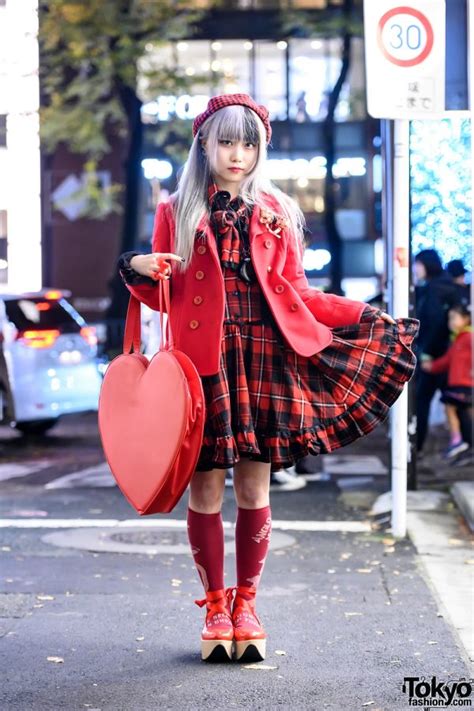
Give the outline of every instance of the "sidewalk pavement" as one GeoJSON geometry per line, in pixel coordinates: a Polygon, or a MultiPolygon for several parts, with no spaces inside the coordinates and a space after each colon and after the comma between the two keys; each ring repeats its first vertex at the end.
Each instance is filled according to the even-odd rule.
{"type": "MultiPolygon", "coordinates": [[[[205,613],[192,602],[204,595],[189,549],[186,530],[187,494],[171,514],[138,518],[115,486],[76,482],[64,489],[32,484],[22,488],[14,478],[2,483],[1,544],[0,644],[2,674],[1,709],[121,711],[163,709],[262,709],[399,711],[410,707],[409,692],[420,682],[450,684],[473,676],[468,640],[469,584],[465,573],[472,570],[472,537],[448,492],[416,492],[417,508],[409,512],[409,538],[393,540],[386,522],[388,480],[386,474],[367,475],[367,457],[379,457],[383,473],[384,434],[380,430],[341,452],[352,469],[363,468],[357,480],[334,472],[336,456],[319,458],[316,471],[302,490],[271,493],[273,527],[270,548],[259,588],[257,609],[267,632],[267,658],[259,664],[208,665],[200,660],[199,639],[205,613]],[[420,510],[424,500],[438,496],[435,511],[420,510]],[[30,516],[14,514],[20,505],[30,516]]],[[[226,488],[223,508],[226,536],[225,585],[234,584],[233,526],[236,518],[233,491],[226,488]]]]}

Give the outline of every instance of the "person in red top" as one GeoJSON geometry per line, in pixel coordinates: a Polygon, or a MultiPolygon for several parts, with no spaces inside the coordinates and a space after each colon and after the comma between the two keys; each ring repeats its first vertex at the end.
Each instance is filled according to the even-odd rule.
{"type": "Polygon", "coordinates": [[[448,317],[448,323],[452,336],[452,344],[444,355],[432,360],[426,359],[421,362],[421,369],[434,374],[448,372],[447,386],[442,392],[441,401],[445,403],[450,439],[449,445],[444,454],[445,458],[452,459],[472,447],[472,390],[474,386],[472,344],[473,332],[471,320],[471,308],[468,304],[461,302],[449,308],[448,317]]]}
{"type": "Polygon", "coordinates": [[[420,325],[417,319],[393,317],[364,303],[334,294],[326,294],[309,285],[303,266],[305,218],[297,203],[266,178],[267,147],[272,136],[268,110],[244,93],[211,97],[206,110],[193,121],[194,138],[187,161],[180,172],[177,191],[157,207],[150,254],[122,254],[119,270],[130,292],[153,309],[160,310],[158,280],[171,278],[169,318],[175,346],[193,361],[202,380],[207,410],[201,452],[190,485],[187,528],[191,551],[207,597],[194,602],[207,610],[201,637],[202,660],[231,659],[234,645],[236,661],[264,659],[266,634],[255,609],[256,595],[270,542],[272,520],[269,493],[270,473],[292,465],[308,454],[328,453],[363,436],[387,418],[389,410],[414,372],[417,359],[410,347],[420,325]],[[235,542],[237,585],[224,589],[224,534],[221,510],[227,469],[233,467],[236,504],[235,542]]]}

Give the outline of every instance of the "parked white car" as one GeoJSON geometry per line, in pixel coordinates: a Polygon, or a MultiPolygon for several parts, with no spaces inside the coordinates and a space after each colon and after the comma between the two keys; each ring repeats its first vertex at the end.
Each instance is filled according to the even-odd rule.
{"type": "Polygon", "coordinates": [[[89,326],[67,299],[71,292],[50,289],[28,293],[8,293],[0,291],[0,422],[12,426],[25,433],[38,434],[45,432],[55,425],[60,415],[97,410],[102,378],[98,368],[97,351],[97,340],[95,329],[89,326]]]}

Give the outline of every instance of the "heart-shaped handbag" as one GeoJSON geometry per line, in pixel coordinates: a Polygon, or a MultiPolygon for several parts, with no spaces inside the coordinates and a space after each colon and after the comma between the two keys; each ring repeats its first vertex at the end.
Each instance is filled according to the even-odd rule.
{"type": "Polygon", "coordinates": [[[140,302],[131,294],[126,318],[123,353],[112,360],[105,373],[99,397],[98,418],[100,436],[104,452],[111,471],[123,495],[140,515],[171,512],[187,488],[198,460],[204,432],[205,402],[201,379],[193,362],[184,352],[175,349],[170,324],[170,301],[168,280],[159,283],[160,322],[161,330],[159,350],[149,361],[140,351],[141,335],[140,302]],[[164,341],[163,316],[163,294],[168,316],[166,326],[166,345],[164,341]]]}

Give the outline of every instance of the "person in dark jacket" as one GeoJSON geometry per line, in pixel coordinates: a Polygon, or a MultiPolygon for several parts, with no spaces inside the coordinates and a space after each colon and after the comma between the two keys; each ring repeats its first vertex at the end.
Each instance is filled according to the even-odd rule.
{"type": "Polygon", "coordinates": [[[469,272],[465,267],[461,259],[454,259],[446,264],[446,270],[451,276],[459,294],[459,301],[468,303],[471,301],[470,286],[466,281],[466,276],[469,272]]]}
{"type": "Polygon", "coordinates": [[[431,401],[438,389],[443,390],[447,384],[447,376],[445,372],[435,374],[421,370],[421,364],[426,358],[435,359],[445,354],[450,344],[450,333],[448,325],[448,311],[459,299],[458,291],[450,275],[444,270],[439,256],[435,249],[426,249],[419,252],[414,258],[416,317],[420,322],[419,333],[415,343],[415,352],[417,356],[417,364],[415,380],[417,427],[417,452],[421,454],[426,439],[431,401]]]}

